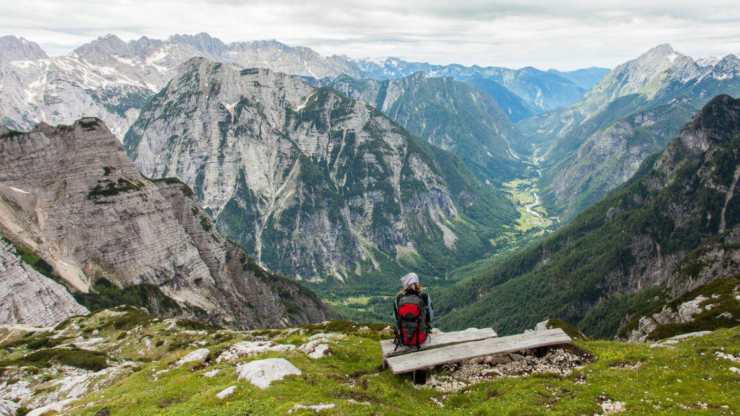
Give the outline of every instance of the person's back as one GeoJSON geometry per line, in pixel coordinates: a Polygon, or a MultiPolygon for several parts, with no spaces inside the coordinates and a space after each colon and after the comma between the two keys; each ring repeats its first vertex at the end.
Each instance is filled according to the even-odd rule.
{"type": "Polygon", "coordinates": [[[403,288],[396,297],[394,304],[394,313],[396,321],[396,338],[395,342],[397,346],[403,345],[413,347],[420,347],[428,338],[432,327],[431,323],[433,318],[430,299],[428,294],[423,291],[418,276],[414,273],[410,273],[401,278],[403,288]]]}

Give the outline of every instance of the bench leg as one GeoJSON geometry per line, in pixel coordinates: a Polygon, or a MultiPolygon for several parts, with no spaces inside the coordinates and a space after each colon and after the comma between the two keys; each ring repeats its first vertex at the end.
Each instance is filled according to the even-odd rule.
{"type": "Polygon", "coordinates": [[[415,370],[413,373],[413,378],[414,384],[421,385],[422,385],[426,384],[427,374],[427,370],[415,370]]]}

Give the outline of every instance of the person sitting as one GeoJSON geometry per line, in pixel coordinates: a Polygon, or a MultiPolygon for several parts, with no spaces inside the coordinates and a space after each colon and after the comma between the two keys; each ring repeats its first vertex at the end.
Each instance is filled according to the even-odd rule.
{"type": "Polygon", "coordinates": [[[395,341],[396,348],[403,346],[420,348],[428,340],[432,328],[433,316],[430,297],[427,293],[423,291],[418,275],[415,273],[408,273],[401,278],[402,288],[395,298],[394,307],[394,314],[396,320],[395,341]]]}

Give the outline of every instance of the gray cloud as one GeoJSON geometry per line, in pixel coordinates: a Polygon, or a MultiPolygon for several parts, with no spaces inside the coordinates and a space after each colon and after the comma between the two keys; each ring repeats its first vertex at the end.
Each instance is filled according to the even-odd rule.
{"type": "Polygon", "coordinates": [[[341,54],[357,57],[397,56],[408,59],[434,62],[491,65],[553,67],[564,69],[595,65],[612,66],[631,58],[657,44],[667,42],[682,52],[698,57],[740,52],[740,10],[735,1],[715,0],[700,1],[664,0],[633,2],[606,0],[596,2],[572,0],[554,1],[495,1],[379,0],[371,3],[358,0],[308,1],[282,0],[66,0],[25,0],[0,4],[0,27],[4,33],[20,35],[39,43],[52,54],[65,53],[77,46],[107,33],[114,33],[125,39],[147,36],[163,38],[175,33],[207,32],[226,41],[276,39],[290,44],[309,46],[324,54],[341,54]]]}

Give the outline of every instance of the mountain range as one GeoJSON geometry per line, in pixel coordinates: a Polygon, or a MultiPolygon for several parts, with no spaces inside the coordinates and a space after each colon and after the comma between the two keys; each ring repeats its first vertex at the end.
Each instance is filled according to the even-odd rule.
{"type": "Polygon", "coordinates": [[[697,61],[676,51],[668,45],[659,45],[638,57],[615,68],[588,92],[581,101],[568,108],[531,118],[522,123],[523,132],[539,144],[544,169],[541,187],[544,191],[544,201],[551,211],[559,214],[566,220],[598,201],[609,191],[629,179],[648,156],[662,150],[683,125],[705,104],[718,93],[737,96],[740,92],[740,59],[733,54],[712,62],[697,61]]]}
{"type": "Polygon", "coordinates": [[[415,137],[371,106],[326,87],[314,87],[299,77],[262,69],[246,69],[195,57],[182,66],[177,76],[149,102],[123,141],[128,153],[145,176],[153,178],[176,176],[188,184],[224,233],[239,243],[270,269],[316,282],[330,278],[343,282],[368,274],[378,275],[367,284],[380,288],[405,268],[439,276],[447,269],[489,252],[491,239],[517,215],[514,205],[499,188],[489,185],[472,175],[456,157],[415,137]]]}
{"type": "Polygon", "coordinates": [[[598,67],[569,71],[430,64],[392,58],[373,60],[329,56],[272,41],[225,43],[204,33],[125,42],[109,34],[59,57],[50,57],[34,42],[10,36],[0,38],[0,161],[0,232],[4,237],[0,258],[9,283],[1,290],[13,300],[0,310],[7,321],[49,323],[70,315],[130,302],[156,313],[248,328],[319,321],[335,315],[319,298],[294,280],[301,280],[333,302],[351,294],[361,318],[380,319],[400,273],[417,271],[436,293],[442,325],[451,328],[477,323],[510,332],[527,328],[543,318],[566,318],[597,337],[624,333],[628,321],[736,271],[736,116],[740,60],[735,56],[697,61],[663,44],[609,71],[598,67]],[[39,293],[39,305],[26,300],[39,293]]]}
{"type": "Polygon", "coordinates": [[[588,81],[605,71],[600,69],[586,69],[587,75],[571,81],[568,74],[526,68],[519,70],[491,67],[438,66],[408,62],[391,57],[382,62],[352,59],[344,56],[322,56],[309,48],[289,46],[276,41],[259,41],[226,43],[205,33],[194,35],[174,35],[165,40],[144,37],[126,42],[113,35],[106,35],[79,47],[66,56],[49,57],[36,43],[9,35],[0,38],[0,85],[5,93],[0,99],[0,123],[12,128],[29,129],[38,122],[70,124],[82,115],[100,117],[120,139],[136,118],[145,101],[157,92],[174,76],[177,66],[194,57],[200,56],[214,61],[230,63],[243,67],[257,67],[319,79],[346,75],[358,78],[389,79],[423,71],[432,76],[451,76],[474,83],[484,83],[514,120],[576,101],[586,92],[588,81]]]}

